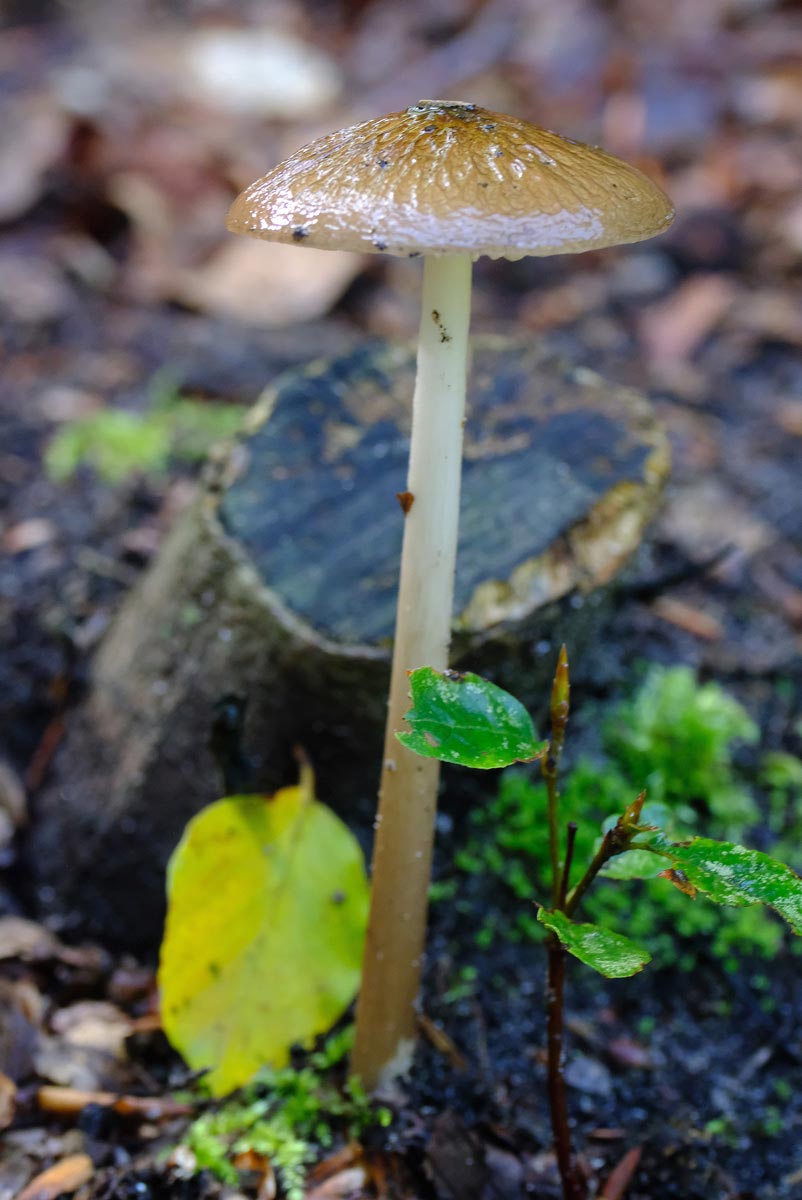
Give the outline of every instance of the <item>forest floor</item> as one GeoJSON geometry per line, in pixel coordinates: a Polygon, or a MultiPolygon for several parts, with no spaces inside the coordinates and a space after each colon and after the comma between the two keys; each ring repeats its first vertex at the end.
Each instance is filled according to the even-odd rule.
{"type": "MultiPolygon", "coordinates": [[[[230,195],[315,132],[435,94],[471,95],[504,112],[548,112],[548,124],[660,171],[680,213],[672,232],[645,247],[561,259],[478,263],[475,328],[546,333],[569,358],[648,393],[671,436],[675,467],[665,503],[583,679],[584,699],[606,700],[626,687],[635,660],[688,664],[732,690],[761,727],[761,749],[800,753],[802,597],[802,321],[799,292],[802,239],[802,17],[795,5],[778,3],[659,6],[644,0],[601,6],[582,0],[529,14],[526,5],[453,0],[436,19],[422,2],[267,5],[271,21],[318,56],[301,67],[318,107],[283,95],[242,103],[204,95],[191,65],[199,37],[218,29],[202,4],[148,5],[143,0],[87,15],[79,6],[9,4],[0,35],[0,389],[0,994],[0,1127],[7,1126],[0,1164],[0,1197],[213,1197],[227,1188],[165,1156],[188,1121],[169,1098],[187,1075],[160,1035],[152,968],[93,945],[66,945],[36,921],[36,897],[26,885],[26,831],[37,818],[36,798],[86,681],[93,648],[197,486],[197,463],[106,482],[88,467],[61,483],[42,464],[56,433],[94,412],[148,412],[160,387],[208,403],[249,404],[276,372],[369,334],[403,338],[415,333],[415,264],[330,255],[311,291],[293,256],[251,258],[225,241],[220,222],[230,195]],[[106,1102],[42,1101],[42,1086],[152,1098],[152,1106],[121,1115],[106,1102]],[[22,1190],[53,1162],[67,1173],[22,1190]]],[[[699,946],[697,968],[596,985],[571,972],[571,1092],[584,1159],[601,1180],[633,1148],[641,1156],[627,1195],[634,1200],[775,1200],[802,1194],[802,973],[790,953],[728,973],[699,946]]],[[[395,1102],[394,1124],[319,1169],[309,1196],[557,1197],[545,1114],[540,952],[503,941],[477,951],[470,916],[434,907],[425,1011],[458,1047],[464,1063],[423,1039],[413,1084],[395,1102]],[[481,985],[456,1002],[442,983],[453,960],[476,968],[481,985]]],[[[214,10],[240,21],[265,19],[265,5],[226,3],[214,10]]],[[[500,901],[474,880],[471,901],[485,915],[500,901]]],[[[271,1194],[258,1170],[240,1184],[245,1194],[271,1194]]]]}

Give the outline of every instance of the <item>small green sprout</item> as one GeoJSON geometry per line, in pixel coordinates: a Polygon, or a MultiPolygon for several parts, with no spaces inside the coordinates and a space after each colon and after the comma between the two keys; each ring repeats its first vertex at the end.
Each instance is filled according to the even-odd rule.
{"type": "Polygon", "coordinates": [[[352,1025],[330,1036],[321,1049],[308,1057],[305,1067],[262,1071],[253,1082],[232,1098],[196,1119],[187,1131],[183,1144],[193,1153],[198,1170],[205,1169],[229,1186],[236,1186],[240,1177],[232,1159],[248,1150],[268,1158],[287,1200],[304,1200],[306,1172],[317,1156],[317,1147],[330,1148],[338,1136],[351,1141],[373,1125],[388,1126],[392,1117],[388,1109],[374,1105],[356,1080],[350,1079],[340,1088],[332,1075],[350,1052],[353,1040],[352,1025]]]}
{"type": "MultiPolygon", "coordinates": [[[[545,795],[538,825],[513,829],[513,845],[535,847],[534,838],[548,845],[546,877],[529,882],[520,869],[510,874],[512,890],[533,904],[539,924],[547,930],[547,1078],[553,1137],[564,1200],[586,1200],[588,1191],[573,1153],[563,1068],[563,1003],[566,953],[611,979],[636,974],[650,961],[651,954],[630,937],[598,923],[576,920],[593,886],[606,874],[620,882],[647,879],[689,901],[698,897],[738,910],[759,906],[781,915],[795,934],[802,935],[802,877],[766,854],[728,840],[676,832],[677,811],[691,825],[699,792],[707,789],[710,814],[725,822],[729,817],[742,824],[754,818],[754,801],[731,779],[729,747],[735,737],[754,742],[758,732],[739,705],[708,685],[697,689],[689,672],[674,673],[669,686],[645,695],[642,709],[633,708],[607,735],[617,750],[623,785],[627,774],[642,771],[656,794],[647,805],[645,789],[628,801],[625,785],[617,797],[617,813],[602,821],[601,834],[578,813],[567,820],[558,783],[571,695],[565,647],[559,655],[551,698],[551,739],[539,744],[527,714],[514,698],[480,677],[422,668],[410,674],[413,707],[405,716],[411,731],[398,734],[399,740],[420,755],[470,767],[486,768],[538,760],[545,795]],[[677,764],[674,731],[683,721],[688,745],[682,761],[677,764]]],[[[466,855],[462,864],[473,870],[480,861],[507,872],[503,839],[499,839],[472,862],[466,855]]],[[[712,1122],[707,1134],[727,1138],[731,1131],[712,1122]]]]}
{"type": "MultiPolygon", "coordinates": [[[[758,805],[735,761],[739,746],[753,744],[757,729],[745,710],[717,682],[698,684],[692,671],[684,667],[652,667],[631,697],[619,702],[599,723],[602,745],[594,758],[580,757],[561,782],[560,808],[564,819],[578,822],[574,855],[579,859],[592,854],[601,823],[616,816],[621,797],[648,786],[647,813],[676,839],[706,831],[720,840],[740,842],[761,826],[758,805]]],[[[589,919],[648,942],[655,965],[690,970],[696,965],[698,944],[734,972],[744,953],[772,959],[782,945],[782,927],[760,908],[718,910],[703,904],[690,906],[680,893],[641,870],[636,902],[613,881],[628,876],[632,855],[611,860],[584,906],[589,919]]],[[[546,783],[517,766],[503,773],[496,796],[471,815],[472,834],[453,859],[456,872],[433,885],[432,901],[453,899],[461,875],[481,875],[497,878],[505,918],[498,923],[498,935],[516,943],[526,938],[542,943],[545,930],[518,901],[529,900],[548,885],[551,856],[542,832],[548,815],[546,783]]],[[[773,751],[762,758],[760,780],[769,797],[769,827],[776,840],[771,851],[797,865],[802,837],[802,760],[773,751]]],[[[482,926],[476,936],[480,946],[487,936],[482,926]]]]}

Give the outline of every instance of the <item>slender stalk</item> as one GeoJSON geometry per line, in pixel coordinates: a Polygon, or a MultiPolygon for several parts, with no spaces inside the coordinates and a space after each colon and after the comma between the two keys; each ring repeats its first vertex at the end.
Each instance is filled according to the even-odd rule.
{"type": "MultiPolygon", "coordinates": [[[[562,1187],[564,1200],[586,1200],[586,1192],[574,1161],[564,1074],[563,1045],[564,1009],[565,949],[553,934],[547,939],[548,970],[546,999],[547,1019],[547,1083],[553,1140],[562,1187]]],[[[563,644],[559,654],[550,701],[551,741],[548,754],[541,760],[541,769],[547,791],[549,841],[552,877],[552,901],[555,909],[564,909],[577,828],[572,821],[567,828],[565,864],[560,864],[559,827],[559,770],[570,706],[570,687],[567,651],[563,644]]]]}
{"type": "Polygon", "coordinates": [[[565,909],[567,915],[571,917],[578,907],[585,894],[601,870],[611,858],[621,852],[622,848],[620,840],[616,839],[614,831],[610,830],[605,834],[600,846],[584,874],[567,898],[565,909]]]}
{"type": "Polygon", "coordinates": [[[645,789],[636,798],[613,828],[607,830],[595,855],[579,882],[568,896],[565,906],[565,911],[568,916],[572,916],[589,888],[601,870],[611,858],[631,848],[637,835],[641,830],[639,824],[646,796],[645,789]]]}
{"type": "Polygon", "coordinates": [[[565,860],[563,866],[560,887],[559,908],[565,910],[576,838],[578,827],[576,822],[570,821],[567,826],[565,860]]]}
{"type": "Polygon", "coordinates": [[[550,935],[547,942],[548,964],[547,1005],[547,1073],[549,1105],[554,1146],[562,1185],[564,1200],[586,1200],[586,1192],[577,1171],[572,1150],[569,1119],[563,1062],[563,1001],[565,970],[565,950],[554,935],[550,935]]]}
{"type": "Polygon", "coordinates": [[[415,1011],[423,960],[439,763],[408,752],[395,738],[409,705],[408,670],[427,665],[443,670],[448,664],[456,557],[470,306],[471,260],[467,254],[425,258],[417,375],[414,398],[400,582],[388,712],[373,859],[371,907],[358,1006],[352,1068],[369,1090],[404,1071],[411,1061],[415,1032],[415,1011]]]}
{"type": "Polygon", "coordinates": [[[560,906],[560,885],[561,879],[559,837],[558,802],[559,797],[558,788],[559,765],[562,754],[569,711],[570,691],[567,651],[564,645],[560,649],[550,700],[551,738],[549,751],[541,760],[541,770],[547,789],[547,808],[553,908],[560,906]]]}
{"type": "Polygon", "coordinates": [[[554,755],[553,740],[548,752],[541,761],[541,769],[547,792],[547,811],[552,889],[552,904],[555,909],[559,907],[561,871],[560,865],[558,797],[557,781],[558,777],[558,761],[554,755]]]}

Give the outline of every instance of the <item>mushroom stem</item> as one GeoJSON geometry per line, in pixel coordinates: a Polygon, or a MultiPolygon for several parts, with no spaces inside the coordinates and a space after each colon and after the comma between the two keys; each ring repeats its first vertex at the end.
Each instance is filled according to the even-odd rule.
{"type": "Polygon", "coordinates": [[[402,557],[391,682],[372,869],[372,897],[359,1000],[352,1068],[369,1090],[406,1070],[411,1060],[415,1034],[415,1009],[422,969],[439,769],[439,762],[412,754],[395,739],[409,705],[408,671],[427,665],[443,671],[448,664],[457,544],[472,264],[469,254],[425,258],[416,386],[414,394],[402,557]]]}

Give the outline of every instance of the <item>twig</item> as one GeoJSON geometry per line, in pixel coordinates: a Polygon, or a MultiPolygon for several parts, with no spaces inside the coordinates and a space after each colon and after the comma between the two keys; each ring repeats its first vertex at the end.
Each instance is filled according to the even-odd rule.
{"type": "Polygon", "coordinates": [[[573,915],[588,889],[598,874],[610,859],[631,848],[634,837],[638,831],[637,826],[646,796],[645,790],[639,795],[614,828],[607,831],[598,850],[583,876],[567,898],[564,911],[569,917],[573,915]]]}
{"type": "MultiPolygon", "coordinates": [[[[586,1192],[577,1170],[573,1155],[563,1061],[565,950],[553,933],[547,941],[548,975],[546,1002],[547,1014],[547,1069],[548,1091],[553,1140],[565,1200],[586,1200],[586,1192]]],[[[553,904],[555,909],[563,909],[576,832],[575,823],[569,823],[564,868],[560,868],[558,792],[559,769],[569,712],[570,690],[567,650],[563,644],[560,651],[551,696],[551,743],[548,754],[541,760],[541,770],[547,788],[549,841],[551,862],[553,904]]]]}
{"type": "Polygon", "coordinates": [[[560,890],[559,907],[565,911],[566,902],[576,838],[578,827],[576,822],[572,821],[567,824],[565,861],[563,866],[560,890]]]}
{"type": "Polygon", "coordinates": [[[547,1028],[547,1071],[549,1104],[554,1145],[563,1191],[564,1200],[586,1200],[585,1189],[579,1177],[573,1157],[563,1063],[563,1001],[565,970],[565,952],[563,946],[554,935],[550,935],[548,941],[547,1028]]]}
{"type": "Polygon", "coordinates": [[[37,1103],[41,1110],[62,1116],[76,1116],[90,1104],[113,1109],[119,1115],[153,1121],[191,1115],[194,1110],[190,1105],[180,1103],[168,1097],[121,1096],[111,1092],[91,1091],[61,1086],[47,1085],[39,1088],[37,1094],[37,1103]]]}
{"type": "Polygon", "coordinates": [[[567,651],[564,644],[560,650],[552,689],[550,710],[551,720],[551,742],[548,753],[541,759],[541,771],[547,788],[549,844],[551,865],[553,906],[557,908],[560,902],[560,862],[559,839],[558,789],[559,765],[562,753],[569,710],[570,692],[567,651]]]}

